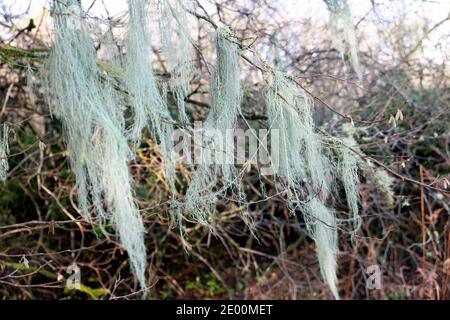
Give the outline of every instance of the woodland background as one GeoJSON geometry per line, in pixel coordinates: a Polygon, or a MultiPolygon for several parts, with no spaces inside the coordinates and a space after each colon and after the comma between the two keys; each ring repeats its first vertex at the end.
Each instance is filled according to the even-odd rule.
{"type": "MultiPolygon", "coordinates": [[[[329,28],[325,4],[316,1],[250,0],[200,0],[196,9],[213,22],[229,25],[242,43],[257,48],[266,59],[289,73],[315,96],[315,116],[318,125],[332,135],[343,122],[353,122],[357,130],[356,138],[362,151],[384,168],[394,180],[394,199],[387,199],[369,179],[363,179],[360,187],[362,227],[355,239],[340,234],[339,285],[343,299],[450,299],[450,193],[450,121],[450,4],[446,1],[413,0],[409,1],[350,1],[350,5],[362,2],[366,3],[353,16],[359,43],[359,52],[364,78],[361,83],[356,77],[346,55],[342,56],[332,45],[333,32],[329,28]],[[378,290],[368,290],[366,267],[377,264],[382,270],[382,287],[378,290]]],[[[49,114],[33,73],[41,64],[51,44],[51,30],[48,11],[32,11],[34,0],[0,1],[0,122],[9,124],[12,130],[7,180],[0,185],[0,297],[6,299],[134,299],[139,288],[129,271],[127,257],[113,235],[109,238],[81,219],[77,211],[74,181],[61,132],[61,124],[49,114]],[[81,269],[82,288],[69,291],[65,286],[67,267],[75,262],[81,269]]],[[[253,185],[261,183],[250,171],[245,177],[246,193],[251,205],[243,207],[222,200],[217,205],[218,213],[214,216],[217,236],[198,224],[188,225],[184,246],[177,230],[170,228],[167,210],[169,195],[158,148],[150,139],[146,139],[139,150],[137,159],[131,164],[135,184],[136,198],[145,222],[152,299],[328,299],[332,296],[320,276],[314,244],[306,235],[302,218],[288,215],[287,207],[276,196],[261,202],[264,197],[253,185]],[[254,217],[256,229],[253,237],[242,219],[242,214],[254,217]]],[[[247,120],[256,126],[263,126],[265,105],[261,93],[261,76],[253,66],[242,60],[244,95],[242,109],[247,120]]],[[[204,119],[209,106],[208,85],[209,75],[205,61],[199,58],[197,75],[191,79],[192,91],[187,100],[191,105],[191,119],[204,119]]],[[[192,31],[196,45],[204,52],[207,61],[212,60],[211,23],[199,18],[192,31]]],[[[106,21],[124,21],[125,14],[108,14],[106,1],[87,1],[103,13],[96,18],[106,21]]],[[[164,59],[155,40],[154,68],[159,80],[167,77],[164,59]]],[[[191,172],[180,164],[178,179],[187,183],[191,172]]],[[[269,180],[265,186],[268,198],[274,192],[269,180]]],[[[49,8],[48,2],[41,1],[37,4],[49,8]]],[[[121,39],[119,34],[115,40],[120,47],[121,39]]]]}

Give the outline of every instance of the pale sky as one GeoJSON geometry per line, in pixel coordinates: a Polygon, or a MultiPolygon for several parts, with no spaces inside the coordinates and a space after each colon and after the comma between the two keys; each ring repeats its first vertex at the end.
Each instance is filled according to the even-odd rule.
{"type": "MultiPolygon", "coordinates": [[[[376,42],[376,26],[384,25],[389,26],[400,22],[413,24],[420,20],[427,19],[430,27],[450,14],[450,0],[375,0],[379,4],[377,12],[373,13],[366,18],[360,29],[364,30],[364,35],[373,35],[376,42]]],[[[274,0],[281,12],[290,20],[296,21],[309,18],[319,21],[326,22],[328,18],[326,7],[322,0],[274,0]]],[[[23,22],[26,26],[29,18],[39,16],[43,7],[50,7],[50,0],[0,0],[0,10],[9,12],[13,14],[23,13],[30,6],[23,22]]],[[[106,18],[105,5],[112,16],[122,15],[127,9],[127,0],[81,0],[85,9],[91,7],[90,15],[102,18],[106,18]]],[[[425,40],[426,49],[424,53],[428,56],[439,55],[434,48],[441,46],[439,60],[446,59],[442,56],[442,52],[450,51],[450,22],[448,21],[425,40]]],[[[367,14],[371,7],[371,0],[348,0],[355,23],[367,14]]],[[[213,0],[199,0],[205,8],[214,12],[213,0]]],[[[365,39],[368,44],[373,39],[365,39]]],[[[245,0],[239,3],[245,4],[245,0]]],[[[15,20],[19,25],[20,21],[15,20]]]]}
{"type": "MultiPolygon", "coordinates": [[[[325,7],[321,0],[282,0],[281,2],[285,6],[288,12],[295,16],[298,12],[301,15],[307,12],[311,12],[311,8],[316,9],[320,7],[325,7]]],[[[105,3],[109,11],[112,15],[121,13],[126,10],[127,4],[127,0],[96,0],[90,12],[95,15],[101,15],[105,13],[103,2],[105,3]]],[[[0,0],[8,6],[12,6],[15,12],[23,12],[27,8],[30,1],[28,0],[0,0]]],[[[31,12],[35,12],[44,5],[48,4],[48,0],[31,0],[31,12]]],[[[83,7],[86,8],[90,7],[94,0],[82,0],[83,7]]],[[[364,1],[354,1],[358,8],[364,8],[364,1]]],[[[209,0],[201,0],[202,5],[206,8],[208,8],[209,0]]]]}
{"type": "MultiPolygon", "coordinates": [[[[427,0],[423,1],[405,0],[377,0],[376,3],[391,6],[397,4],[399,8],[405,6],[410,8],[413,4],[416,8],[411,11],[416,11],[419,15],[425,13],[428,19],[435,21],[445,18],[450,13],[450,0],[427,0]]],[[[295,18],[308,17],[313,15],[319,18],[327,18],[327,13],[323,1],[319,0],[278,0],[279,4],[291,18],[295,18]]],[[[93,2],[95,2],[91,10],[92,14],[104,16],[105,12],[103,3],[105,3],[109,12],[113,15],[126,11],[127,0],[81,0],[84,8],[90,7],[93,2]]],[[[6,6],[12,13],[24,12],[30,3],[30,13],[35,14],[44,6],[49,6],[49,0],[0,0],[0,6],[6,6]]],[[[354,17],[361,17],[368,11],[371,6],[371,1],[367,0],[348,0],[354,17]]],[[[383,10],[383,18],[393,18],[398,17],[398,12],[383,10]]],[[[208,0],[199,0],[207,8],[212,2],[208,0]]]]}

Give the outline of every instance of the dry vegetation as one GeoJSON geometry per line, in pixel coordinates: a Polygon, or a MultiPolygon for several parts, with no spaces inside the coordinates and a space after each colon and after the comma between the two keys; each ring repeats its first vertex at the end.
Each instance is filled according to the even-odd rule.
{"type": "MultiPolygon", "coordinates": [[[[393,19],[382,16],[390,10],[400,13],[427,6],[426,1],[411,1],[401,10],[400,2],[372,1],[368,12],[354,21],[360,46],[359,57],[364,81],[359,81],[348,55],[334,49],[326,19],[288,19],[282,1],[203,0],[198,2],[192,34],[197,49],[205,55],[195,55],[195,69],[185,101],[192,120],[204,120],[210,107],[209,80],[213,58],[211,34],[215,24],[225,23],[249,51],[260,52],[266,60],[284,70],[313,96],[317,128],[326,135],[339,136],[351,135],[356,141],[363,160],[370,159],[374,166],[358,171],[362,181],[359,187],[361,227],[353,238],[348,226],[343,226],[339,237],[338,274],[340,295],[344,299],[450,299],[450,86],[449,43],[450,17],[430,23],[420,20],[407,24],[399,17],[393,19]],[[382,289],[371,290],[366,287],[367,267],[379,264],[382,274],[382,289]],[[426,54],[427,40],[436,33],[441,35],[435,44],[433,58],[426,54]]],[[[5,181],[0,184],[0,298],[12,299],[118,299],[139,297],[139,284],[130,272],[127,255],[109,225],[110,236],[106,237],[95,222],[91,225],[80,216],[74,173],[71,168],[60,122],[49,114],[36,73],[49,51],[48,29],[43,21],[30,19],[28,12],[16,13],[4,5],[0,22],[0,123],[9,126],[9,168],[5,181]],[[74,263],[81,268],[81,289],[66,289],[67,267],[74,263]]],[[[159,147],[146,134],[131,165],[136,203],[144,220],[150,292],[151,299],[205,299],[234,298],[257,299],[331,299],[332,295],[320,275],[315,243],[308,237],[303,216],[291,214],[273,179],[259,176],[253,166],[244,176],[242,183],[247,202],[219,200],[212,214],[214,231],[187,219],[184,237],[170,223],[171,186],[167,178],[159,147]]],[[[263,78],[253,60],[241,59],[243,96],[240,126],[249,123],[256,128],[266,126],[263,78]]],[[[156,41],[154,69],[159,83],[170,77],[165,59],[156,41]]],[[[180,194],[185,194],[192,175],[192,167],[178,165],[175,183],[180,194]]],[[[343,185],[335,196],[335,206],[340,213],[349,211],[343,185]]],[[[169,88],[169,111],[176,116],[176,100],[169,88]]],[[[124,39],[118,35],[113,40],[121,48],[124,39]]],[[[116,17],[120,27],[124,17],[116,17]]]]}

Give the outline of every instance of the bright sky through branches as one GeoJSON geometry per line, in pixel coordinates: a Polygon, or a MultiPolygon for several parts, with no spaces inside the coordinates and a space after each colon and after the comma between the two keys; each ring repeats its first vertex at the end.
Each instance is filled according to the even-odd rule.
{"type": "MultiPolygon", "coordinates": [[[[377,29],[390,27],[400,24],[417,27],[417,32],[419,39],[423,32],[418,23],[422,21],[421,28],[426,21],[426,30],[450,15],[450,0],[421,1],[415,0],[376,0],[376,11],[371,10],[373,1],[367,0],[348,0],[355,24],[363,18],[366,20],[358,26],[357,33],[364,32],[365,43],[377,42],[377,29]]],[[[272,0],[273,5],[280,11],[280,15],[292,21],[299,21],[307,19],[321,23],[326,23],[328,19],[328,12],[323,0],[272,0]]],[[[448,62],[450,49],[450,21],[447,22],[432,32],[424,41],[423,57],[432,59],[439,63],[448,62]]],[[[18,26],[25,27],[28,23],[28,17],[39,17],[43,7],[49,8],[51,0],[0,0],[0,9],[3,14],[17,15],[25,13],[23,21],[13,20],[18,26]]],[[[113,17],[119,17],[127,11],[127,0],[82,0],[83,8],[90,8],[89,15],[105,20],[108,16],[107,12],[113,17]]],[[[210,0],[200,0],[201,4],[211,13],[215,12],[214,2],[210,0]]],[[[244,8],[250,0],[237,2],[244,8]]],[[[365,44],[361,41],[359,50],[364,50],[365,44]]]]}

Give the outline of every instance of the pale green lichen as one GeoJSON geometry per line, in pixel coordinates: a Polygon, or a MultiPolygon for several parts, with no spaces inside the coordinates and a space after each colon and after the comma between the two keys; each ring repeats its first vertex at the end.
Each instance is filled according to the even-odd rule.
{"type": "Polygon", "coordinates": [[[170,86],[177,104],[181,121],[186,122],[188,121],[186,110],[186,104],[185,99],[188,95],[190,78],[194,70],[193,68],[194,54],[189,31],[189,17],[186,10],[192,9],[192,2],[183,0],[163,0],[158,3],[159,20],[161,41],[164,55],[166,58],[167,67],[171,77],[170,82],[170,86]]]}
{"type": "Polygon", "coordinates": [[[0,181],[6,181],[7,177],[7,173],[9,169],[8,156],[10,151],[9,146],[9,139],[10,129],[8,124],[3,124],[0,134],[0,181]]]}
{"type": "Polygon", "coordinates": [[[327,5],[330,12],[330,23],[333,34],[332,40],[334,47],[342,53],[346,52],[344,42],[348,48],[350,61],[355,72],[360,80],[362,80],[362,69],[359,61],[358,50],[358,45],[355,28],[353,22],[350,9],[347,0],[324,0],[327,5]]]}
{"type": "Polygon", "coordinates": [[[338,251],[337,230],[335,214],[331,209],[326,207],[317,197],[315,197],[308,200],[303,206],[304,212],[309,216],[311,236],[315,241],[317,248],[317,254],[322,276],[330,288],[335,298],[339,299],[337,284],[337,265],[336,258],[338,251]]]}
{"type": "Polygon", "coordinates": [[[143,223],[133,197],[128,161],[133,155],[128,146],[124,117],[114,79],[98,69],[96,52],[86,24],[84,13],[77,0],[55,1],[52,10],[56,35],[55,41],[42,69],[43,82],[46,99],[52,113],[62,122],[71,164],[76,176],[76,184],[78,191],[78,201],[81,211],[85,218],[92,222],[96,217],[102,230],[106,233],[104,226],[109,221],[114,223],[121,243],[127,252],[129,257],[131,268],[136,275],[142,288],[146,287],[145,273],[146,269],[146,254],[143,223]]]}
{"type": "Polygon", "coordinates": [[[350,124],[343,125],[343,130],[346,135],[339,140],[340,149],[339,147],[339,164],[338,168],[345,191],[347,203],[352,217],[353,227],[352,235],[359,229],[361,221],[359,214],[359,209],[358,205],[359,201],[359,188],[360,182],[358,174],[358,167],[361,160],[359,156],[355,153],[360,151],[357,143],[353,137],[354,130],[352,129],[350,124]]]}
{"type": "Polygon", "coordinates": [[[332,189],[332,165],[322,144],[322,138],[316,133],[312,116],[313,102],[309,95],[299,86],[280,72],[275,70],[266,93],[266,102],[268,110],[268,118],[270,130],[279,130],[279,170],[277,175],[284,178],[287,184],[290,209],[293,214],[298,207],[303,212],[307,228],[310,235],[315,241],[317,246],[317,253],[322,274],[336,298],[338,298],[336,270],[337,238],[336,220],[334,212],[324,205],[332,189]],[[309,191],[310,197],[306,202],[301,200],[300,194],[304,188],[309,191]]]}
{"type": "Polygon", "coordinates": [[[234,129],[240,107],[241,97],[239,56],[239,48],[229,28],[222,28],[216,31],[215,39],[217,58],[212,76],[211,89],[212,102],[210,111],[204,125],[203,132],[205,145],[203,145],[202,158],[193,176],[186,194],[185,209],[194,220],[209,226],[208,212],[215,203],[218,195],[226,190],[227,186],[233,184],[234,169],[233,164],[233,139],[229,137],[229,130],[234,129]],[[212,191],[220,175],[223,180],[224,187],[219,192],[212,191]],[[209,163],[211,154],[216,159],[216,163],[209,163]]]}

